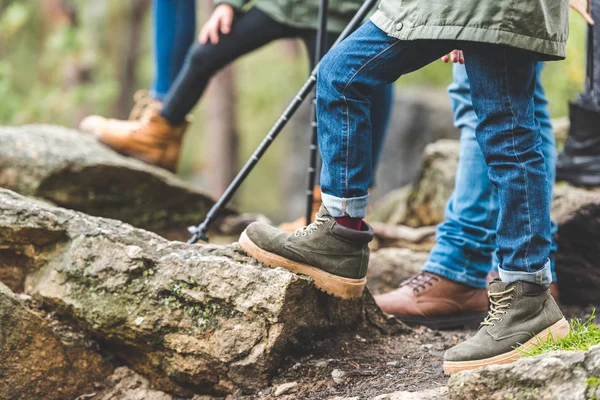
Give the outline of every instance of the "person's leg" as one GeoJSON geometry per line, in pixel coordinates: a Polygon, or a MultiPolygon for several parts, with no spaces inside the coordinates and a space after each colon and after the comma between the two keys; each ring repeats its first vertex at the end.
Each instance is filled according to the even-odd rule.
{"type": "MultiPolygon", "coordinates": [[[[498,204],[496,187],[489,181],[485,160],[476,138],[477,117],[473,108],[470,85],[464,65],[454,64],[453,69],[453,81],[448,90],[454,113],[454,125],[461,131],[460,142],[460,153],[454,191],[447,204],[444,221],[438,226],[436,243],[422,269],[423,273],[405,282],[397,290],[374,297],[384,312],[392,314],[407,323],[424,325],[433,328],[454,328],[479,324],[487,312],[487,279],[489,271],[498,268],[493,256],[496,245],[496,226],[498,215],[498,204]],[[412,289],[411,283],[429,280],[431,284],[416,294],[412,289]],[[447,302],[449,296],[455,301],[447,302]]],[[[550,116],[540,75],[544,64],[539,62],[534,96],[535,116],[539,122],[542,141],[541,150],[544,156],[550,192],[554,185],[556,151],[550,116]]],[[[554,276],[554,256],[556,246],[553,240],[551,267],[554,276]]],[[[557,287],[553,285],[553,294],[558,295],[557,287]]],[[[553,223],[553,234],[557,227],[553,223]]]]}
{"type": "Polygon", "coordinates": [[[316,287],[336,296],[344,298],[360,297],[365,286],[369,255],[368,243],[373,237],[372,227],[359,220],[357,229],[351,228],[341,221],[347,218],[361,218],[365,217],[368,200],[368,190],[372,177],[372,127],[370,117],[371,98],[376,88],[394,82],[400,75],[411,72],[437,59],[452,48],[451,42],[429,41],[402,41],[388,36],[371,22],[367,22],[327,55],[320,66],[317,85],[317,111],[319,142],[323,163],[321,178],[324,205],[321,209],[314,223],[293,233],[286,233],[264,224],[251,224],[241,236],[240,244],[247,253],[269,266],[279,266],[314,278],[316,287]]]}
{"type": "Polygon", "coordinates": [[[196,43],[190,48],[184,65],[164,100],[160,115],[174,125],[183,123],[186,117],[199,100],[213,75],[225,66],[234,60],[265,45],[273,40],[290,36],[296,31],[274,20],[256,8],[252,9],[235,20],[229,34],[220,36],[218,44],[207,43],[207,44],[196,43]]]}
{"type": "Polygon", "coordinates": [[[445,356],[444,369],[448,374],[481,366],[511,362],[520,356],[517,347],[540,340],[555,339],[568,335],[569,326],[548,290],[552,277],[549,260],[552,244],[551,235],[550,204],[551,198],[544,156],[541,150],[540,124],[536,118],[534,98],[537,70],[537,56],[533,53],[504,46],[465,43],[464,48],[467,73],[470,81],[473,107],[478,117],[476,136],[488,167],[490,181],[497,187],[499,214],[496,231],[500,279],[491,283],[489,294],[491,306],[488,315],[474,337],[447,351],[445,356]]]}
{"type": "MultiPolygon", "coordinates": [[[[371,98],[370,112],[372,128],[372,148],[373,178],[369,186],[370,188],[374,187],[374,179],[381,156],[391,116],[394,99],[394,83],[376,88],[371,98]]],[[[305,31],[302,38],[308,52],[311,69],[313,68],[315,55],[316,33],[313,31],[305,31]]],[[[312,220],[314,220],[322,203],[321,188],[318,182],[313,191],[313,211],[312,220]]],[[[305,217],[301,217],[291,222],[282,223],[279,228],[287,232],[292,232],[305,225],[305,217]]],[[[334,43],[338,35],[329,33],[328,38],[328,52],[330,46],[334,43]]]]}
{"type": "Polygon", "coordinates": [[[152,37],[154,46],[154,59],[155,71],[150,93],[153,99],[160,101],[164,98],[182,67],[188,50],[195,40],[196,18],[196,9],[195,0],[152,0],[153,25],[152,37]]]}
{"type": "Polygon", "coordinates": [[[152,0],[152,38],[154,50],[154,76],[150,90],[138,90],[134,95],[134,105],[127,120],[108,118],[98,115],[89,115],[82,120],[79,126],[80,130],[97,135],[102,131],[123,132],[137,129],[139,125],[139,120],[147,118],[154,108],[158,108],[164,97],[182,66],[185,56],[195,37],[195,0],[152,0]]]}
{"type": "Polygon", "coordinates": [[[116,150],[122,153],[162,167],[174,171],[177,167],[183,136],[188,124],[186,119],[188,114],[202,95],[211,77],[220,69],[235,59],[275,39],[294,34],[295,30],[278,23],[257,9],[253,8],[235,20],[229,34],[220,36],[218,44],[195,44],[189,49],[184,66],[169,90],[160,110],[153,107],[133,126],[120,129],[103,129],[95,133],[99,140],[116,150]]]}

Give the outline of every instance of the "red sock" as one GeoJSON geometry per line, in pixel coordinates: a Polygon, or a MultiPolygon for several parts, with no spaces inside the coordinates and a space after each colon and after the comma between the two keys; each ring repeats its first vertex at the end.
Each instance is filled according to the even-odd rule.
{"type": "Polygon", "coordinates": [[[356,230],[361,230],[362,224],[362,219],[360,218],[352,218],[347,216],[343,216],[345,217],[335,218],[335,219],[339,224],[345,227],[356,230]]]}

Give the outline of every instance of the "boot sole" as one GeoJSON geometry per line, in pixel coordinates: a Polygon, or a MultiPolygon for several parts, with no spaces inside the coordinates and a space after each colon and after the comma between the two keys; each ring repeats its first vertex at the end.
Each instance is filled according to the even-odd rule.
{"type": "Polygon", "coordinates": [[[547,341],[551,334],[553,339],[558,339],[566,337],[570,331],[570,326],[567,319],[563,318],[557,322],[536,335],[518,348],[509,352],[485,359],[468,361],[456,362],[445,361],[443,365],[443,369],[446,374],[452,375],[462,371],[474,369],[491,365],[496,365],[509,364],[514,362],[521,357],[523,351],[527,351],[541,341],[547,341]]]}
{"type": "Polygon", "coordinates": [[[438,330],[442,330],[466,328],[471,328],[476,329],[483,320],[484,320],[488,313],[487,311],[482,311],[448,317],[428,317],[417,317],[398,315],[393,316],[409,326],[424,326],[431,329],[438,330]]]}
{"type": "Polygon", "coordinates": [[[294,273],[308,276],[313,278],[315,287],[324,292],[335,297],[347,300],[356,299],[361,297],[366,285],[366,278],[358,279],[346,278],[331,274],[309,265],[293,261],[262,249],[249,239],[245,231],[240,235],[239,243],[243,250],[251,256],[269,267],[282,267],[294,273]]]}

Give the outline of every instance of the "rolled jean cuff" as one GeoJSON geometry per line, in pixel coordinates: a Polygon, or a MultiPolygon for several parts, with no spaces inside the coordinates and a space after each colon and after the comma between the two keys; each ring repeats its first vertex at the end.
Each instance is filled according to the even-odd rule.
{"type": "Polygon", "coordinates": [[[346,216],[353,218],[365,218],[367,207],[369,200],[369,194],[361,197],[351,198],[339,198],[322,192],[322,200],[323,204],[333,218],[340,218],[346,216]]]}
{"type": "Polygon", "coordinates": [[[501,280],[506,283],[512,283],[518,281],[524,281],[533,283],[544,286],[549,286],[553,281],[552,277],[551,264],[549,259],[544,267],[540,270],[535,272],[531,272],[511,271],[503,270],[500,266],[498,269],[501,280]]]}

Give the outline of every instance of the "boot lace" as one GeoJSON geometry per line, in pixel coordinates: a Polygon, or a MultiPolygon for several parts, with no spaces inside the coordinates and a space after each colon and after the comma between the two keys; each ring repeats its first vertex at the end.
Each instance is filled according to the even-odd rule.
{"type": "Polygon", "coordinates": [[[317,214],[314,222],[304,227],[297,229],[294,233],[294,237],[297,237],[311,235],[329,221],[329,217],[322,216],[317,214]]]}
{"type": "Polygon", "coordinates": [[[495,293],[488,292],[488,296],[490,301],[490,309],[487,316],[481,324],[481,326],[494,326],[496,322],[501,321],[503,315],[507,313],[506,309],[512,307],[510,302],[513,298],[512,292],[513,293],[516,287],[513,287],[507,290],[495,293]]]}
{"type": "Polygon", "coordinates": [[[423,272],[403,282],[402,286],[408,286],[412,287],[414,292],[418,292],[422,289],[425,289],[432,286],[435,282],[440,281],[438,277],[432,274],[425,272],[423,272]]]}
{"type": "Polygon", "coordinates": [[[146,109],[151,106],[155,103],[155,101],[147,90],[138,90],[134,95],[135,104],[131,111],[129,116],[129,120],[136,121],[142,118],[146,109]]]}

